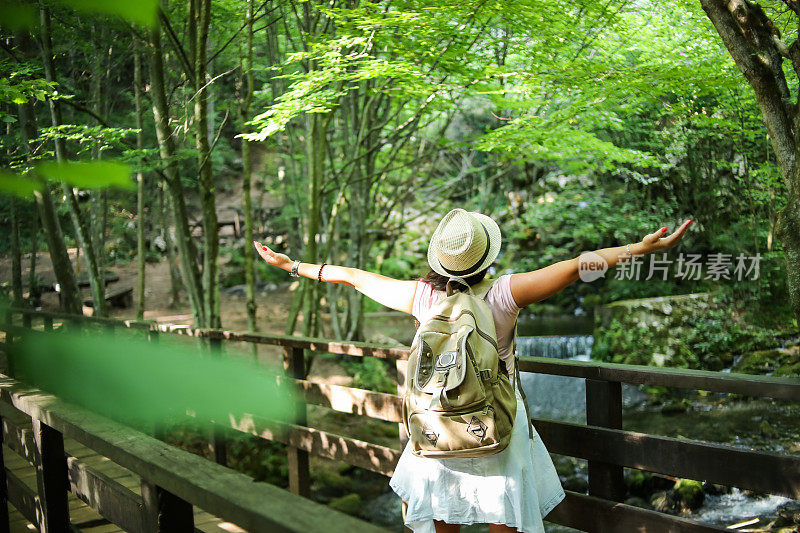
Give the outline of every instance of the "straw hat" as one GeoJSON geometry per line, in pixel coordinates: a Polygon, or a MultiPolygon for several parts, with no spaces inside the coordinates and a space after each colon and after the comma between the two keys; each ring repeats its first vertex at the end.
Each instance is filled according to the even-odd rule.
{"type": "Polygon", "coordinates": [[[488,267],[497,258],[501,245],[501,232],[497,224],[489,217],[477,212],[469,212],[460,208],[455,208],[445,215],[432,235],[428,250],[428,263],[435,272],[448,277],[467,277],[488,267]]]}

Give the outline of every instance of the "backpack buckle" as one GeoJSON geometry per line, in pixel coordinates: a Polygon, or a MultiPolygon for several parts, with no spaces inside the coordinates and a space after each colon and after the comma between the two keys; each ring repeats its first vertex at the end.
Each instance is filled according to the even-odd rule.
{"type": "Polygon", "coordinates": [[[491,379],[491,375],[492,375],[491,369],[484,369],[480,371],[481,379],[485,381],[487,381],[491,379]]]}

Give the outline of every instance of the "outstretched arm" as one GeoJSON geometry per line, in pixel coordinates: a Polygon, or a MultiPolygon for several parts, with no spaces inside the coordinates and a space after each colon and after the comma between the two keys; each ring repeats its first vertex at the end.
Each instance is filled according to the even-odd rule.
{"type": "MultiPolygon", "coordinates": [[[[512,274],[510,278],[510,289],[514,300],[520,308],[549,297],[579,279],[579,257],[555,263],[546,267],[529,272],[512,274]]],[[[678,229],[669,236],[663,237],[666,231],[666,227],[645,236],[641,242],[630,245],[630,251],[633,256],[637,256],[668,248],[674,245],[681,239],[692,220],[692,218],[682,224],[678,229]]],[[[619,262],[629,259],[627,246],[619,246],[593,251],[605,259],[610,269],[619,262]]]]}
{"type": "MultiPolygon", "coordinates": [[[[322,272],[321,280],[325,282],[344,284],[354,287],[355,289],[381,304],[396,310],[411,314],[416,289],[417,281],[410,281],[398,280],[378,274],[355,268],[326,264],[322,272]]],[[[268,263],[290,273],[293,262],[287,255],[275,252],[259,242],[254,241],[258,254],[268,263]]],[[[317,280],[321,265],[300,262],[297,273],[304,277],[317,280]]]]}

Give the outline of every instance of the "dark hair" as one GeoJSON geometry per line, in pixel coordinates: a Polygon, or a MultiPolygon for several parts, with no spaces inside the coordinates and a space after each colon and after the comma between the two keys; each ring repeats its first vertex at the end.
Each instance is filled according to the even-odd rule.
{"type": "MultiPolygon", "coordinates": [[[[434,290],[441,291],[445,291],[447,282],[450,278],[436,272],[431,269],[427,274],[422,277],[416,279],[416,281],[423,281],[432,285],[434,290]]],[[[488,266],[482,270],[470,276],[464,278],[464,279],[470,287],[483,280],[488,272],[488,266]]],[[[462,290],[466,288],[460,282],[455,282],[454,285],[457,290],[462,290]]]]}

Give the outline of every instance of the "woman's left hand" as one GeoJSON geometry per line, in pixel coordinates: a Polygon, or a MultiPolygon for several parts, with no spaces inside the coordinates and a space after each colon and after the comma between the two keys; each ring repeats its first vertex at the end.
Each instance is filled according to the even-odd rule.
{"type": "Polygon", "coordinates": [[[261,243],[257,241],[253,241],[254,246],[259,254],[267,263],[282,269],[287,270],[291,268],[292,260],[286,255],[281,253],[277,253],[261,243]]]}
{"type": "Polygon", "coordinates": [[[647,235],[641,241],[645,248],[647,253],[672,247],[682,238],[693,219],[684,222],[684,223],[670,235],[664,236],[667,230],[666,226],[655,232],[647,235]]]}

